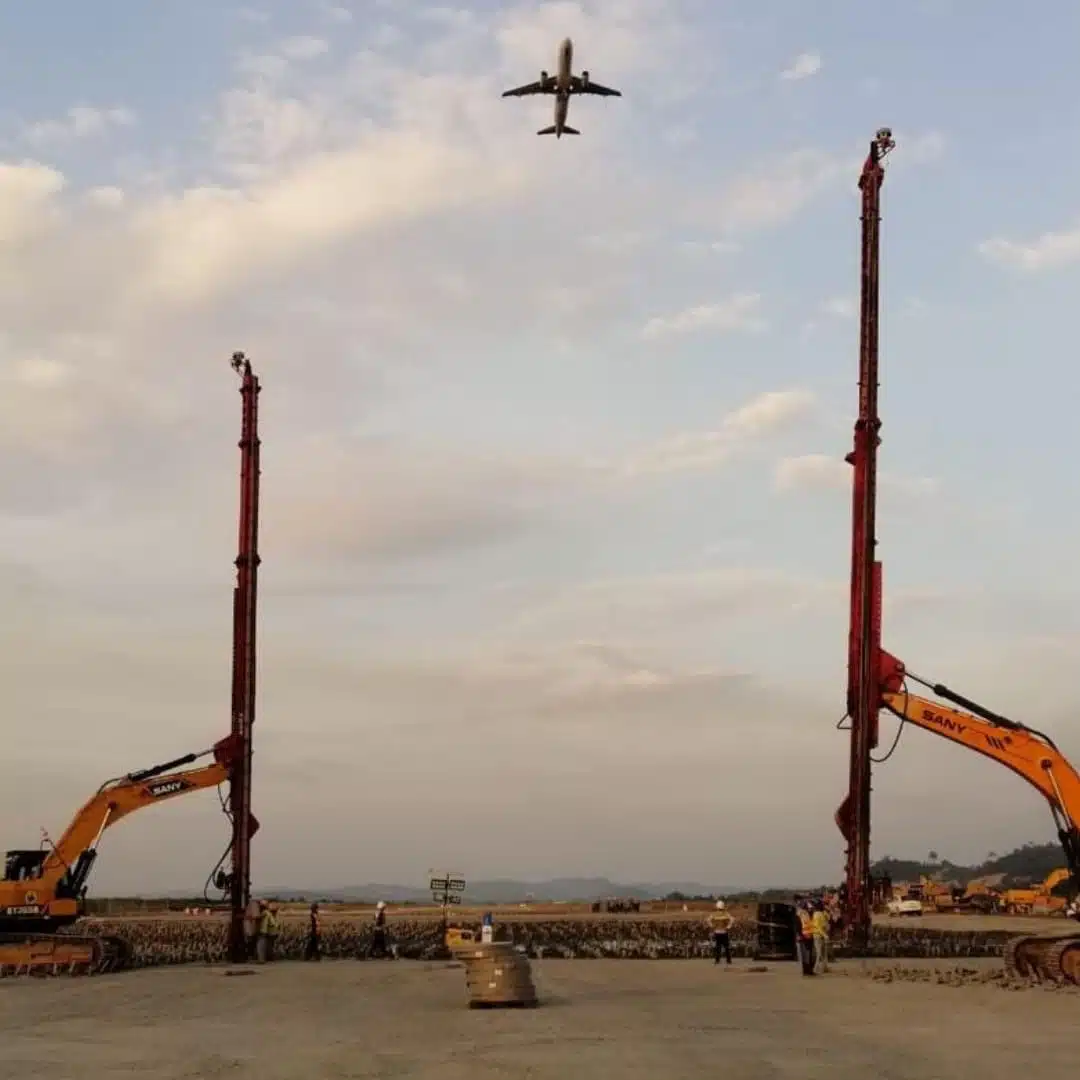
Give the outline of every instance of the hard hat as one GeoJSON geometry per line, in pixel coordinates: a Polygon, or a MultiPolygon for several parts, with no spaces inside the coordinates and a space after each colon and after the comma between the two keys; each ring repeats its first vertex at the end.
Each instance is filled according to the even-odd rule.
{"type": "Polygon", "coordinates": [[[716,910],[723,910],[725,907],[725,903],[722,899],[716,901],[716,910]]]}
{"type": "Polygon", "coordinates": [[[383,909],[386,907],[386,903],[381,900],[376,904],[377,909],[383,909]]]}

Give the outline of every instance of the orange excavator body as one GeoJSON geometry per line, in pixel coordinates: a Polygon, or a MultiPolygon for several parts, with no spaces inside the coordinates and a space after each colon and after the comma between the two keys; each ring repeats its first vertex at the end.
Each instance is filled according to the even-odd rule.
{"type": "MultiPolygon", "coordinates": [[[[971,712],[958,710],[932,699],[908,693],[906,682],[908,674],[900,662],[883,651],[881,659],[881,707],[900,719],[996,761],[1026,781],[1043,796],[1051,810],[1068,869],[1054,872],[1037,892],[1041,897],[1069,876],[1080,889],[1080,774],[1047,735],[992,712],[938,684],[930,686],[934,693],[970,708],[971,712]]],[[[1005,948],[1005,964],[1010,973],[1042,981],[1080,984],[1080,929],[1063,932],[1025,935],[1012,939],[1005,948]]]]}
{"type": "Polygon", "coordinates": [[[97,847],[104,832],[132,812],[195,791],[218,786],[230,779],[237,744],[231,734],[203,753],[192,754],[106,782],[76,813],[58,841],[38,848],[7,851],[0,888],[0,975],[44,971],[81,973],[108,970],[124,964],[124,943],[109,939],[60,933],[83,915],[89,875],[97,856],[97,847]],[[181,768],[210,755],[214,761],[197,768],[181,768]]]}

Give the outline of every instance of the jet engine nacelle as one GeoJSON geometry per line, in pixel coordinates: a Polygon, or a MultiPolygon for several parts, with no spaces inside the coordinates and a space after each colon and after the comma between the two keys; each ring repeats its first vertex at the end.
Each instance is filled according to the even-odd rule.
{"type": "Polygon", "coordinates": [[[541,84],[546,84],[549,79],[549,72],[542,70],[540,73],[540,80],[541,84]]]}
{"type": "Polygon", "coordinates": [[[589,81],[589,71],[582,71],[581,76],[581,82],[583,86],[588,85],[589,81]]]}

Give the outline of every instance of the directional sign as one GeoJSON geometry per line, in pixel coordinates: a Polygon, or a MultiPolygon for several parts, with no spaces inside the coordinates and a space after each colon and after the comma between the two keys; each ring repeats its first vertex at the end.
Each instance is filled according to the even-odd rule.
{"type": "Polygon", "coordinates": [[[447,902],[451,904],[461,904],[462,900],[461,896],[454,895],[450,895],[446,897],[447,902]]]}
{"type": "Polygon", "coordinates": [[[430,887],[431,891],[436,892],[445,890],[451,887],[447,878],[432,878],[430,881],[430,887]]]}
{"type": "Polygon", "coordinates": [[[466,881],[463,879],[459,879],[449,878],[445,883],[447,888],[452,891],[464,892],[466,886],[466,881]]]}

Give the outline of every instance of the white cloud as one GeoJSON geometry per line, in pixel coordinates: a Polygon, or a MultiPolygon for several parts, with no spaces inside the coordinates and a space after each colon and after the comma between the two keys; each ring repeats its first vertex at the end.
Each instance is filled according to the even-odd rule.
{"type": "Polygon", "coordinates": [[[117,209],[123,206],[125,202],[125,193],[121,188],[114,186],[101,186],[89,190],[86,194],[87,201],[96,206],[107,209],[117,209]]]}
{"type": "Polygon", "coordinates": [[[674,334],[683,334],[703,331],[724,332],[759,332],[767,329],[767,324],[761,314],[761,296],[757,293],[736,293],[722,302],[694,306],[672,314],[654,317],[648,320],[642,330],[642,336],[648,339],[674,334]]]}
{"type": "MultiPolygon", "coordinates": [[[[54,217],[54,198],[63,190],[65,183],[63,175],[53,168],[34,162],[27,162],[17,165],[0,163],[0,242],[10,249],[42,231],[54,217]]],[[[0,250],[0,275],[3,271],[4,253],[0,250]]]]}
{"type": "Polygon", "coordinates": [[[1080,227],[1072,229],[1045,232],[1029,242],[1020,242],[998,237],[987,240],[978,245],[978,252],[992,262],[1018,269],[1024,272],[1037,272],[1066,266],[1080,260],[1080,227]]]}
{"type": "Polygon", "coordinates": [[[862,159],[855,155],[849,157],[833,155],[821,150],[808,148],[791,152],[764,166],[749,171],[729,184],[713,206],[704,208],[722,229],[733,232],[770,227],[790,219],[814,198],[842,182],[857,178],[862,159]]]}
{"type": "Polygon", "coordinates": [[[937,131],[930,131],[916,135],[911,135],[901,132],[895,136],[897,143],[896,160],[902,167],[907,164],[920,165],[933,163],[941,158],[947,150],[948,142],[944,134],[937,131]]]}
{"type": "Polygon", "coordinates": [[[351,11],[343,6],[331,4],[324,4],[321,8],[321,12],[324,18],[331,22],[342,24],[353,22],[353,15],[351,11]]]}
{"type": "MultiPolygon", "coordinates": [[[[774,614],[803,614],[814,608],[836,608],[844,594],[844,582],[801,577],[778,569],[749,566],[729,566],[716,569],[660,574],[628,578],[606,578],[570,586],[523,610],[515,623],[515,633],[542,631],[552,635],[572,627],[578,633],[605,635],[619,628],[623,635],[644,635],[660,626],[685,626],[690,619],[728,620],[734,629],[747,617],[774,614]]],[[[728,668],[727,675],[738,673],[728,668]]]]}
{"type": "MultiPolygon", "coordinates": [[[[774,480],[776,488],[781,491],[850,491],[852,480],[852,467],[841,458],[822,454],[808,454],[800,456],[783,458],[775,467],[774,480]]],[[[924,477],[904,477],[880,471],[878,479],[880,486],[909,496],[934,495],[940,490],[940,482],[936,478],[924,477]]]]}
{"type": "Polygon", "coordinates": [[[650,233],[639,229],[608,233],[587,235],[584,239],[584,245],[594,250],[616,255],[625,255],[641,247],[649,239],[650,233]]]}
{"type": "Polygon", "coordinates": [[[23,140],[35,146],[44,147],[102,135],[113,129],[132,127],[137,121],[133,111],[125,107],[103,108],[85,105],[78,105],[70,108],[62,120],[41,121],[28,125],[22,133],[23,140]]]}
{"type": "MultiPolygon", "coordinates": [[[[708,221],[721,231],[733,234],[774,227],[790,220],[816,199],[856,183],[865,159],[868,140],[852,147],[849,152],[836,153],[813,147],[804,147],[781,154],[741,173],[724,187],[717,198],[693,201],[693,216],[708,221]]],[[[896,132],[897,149],[889,159],[889,169],[897,165],[903,168],[927,165],[941,159],[948,142],[939,131],[920,133],[896,132]]]]}
{"type": "Polygon", "coordinates": [[[799,81],[813,76],[819,73],[822,67],[822,58],[817,52],[805,52],[798,55],[786,69],[780,73],[780,78],[785,81],[799,81]]]}
{"type": "Polygon", "coordinates": [[[725,416],[717,429],[704,432],[683,432],[626,455],[614,469],[619,475],[632,478],[714,468],[727,463],[748,446],[760,439],[789,429],[805,420],[814,408],[816,400],[810,392],[801,388],[763,393],[725,416]]]}
{"type": "Polygon", "coordinates": [[[303,61],[317,58],[329,52],[329,44],[325,39],[313,36],[297,36],[286,39],[279,43],[278,50],[282,56],[291,61],[303,61]]]}
{"type": "Polygon", "coordinates": [[[736,254],[742,250],[742,245],[732,240],[723,239],[712,241],[689,240],[680,242],[679,248],[690,254],[710,253],[725,255],[736,254]]]}
{"type": "Polygon", "coordinates": [[[828,315],[846,320],[855,318],[858,313],[858,302],[856,297],[846,296],[837,296],[827,299],[822,306],[823,312],[828,315]]]}

